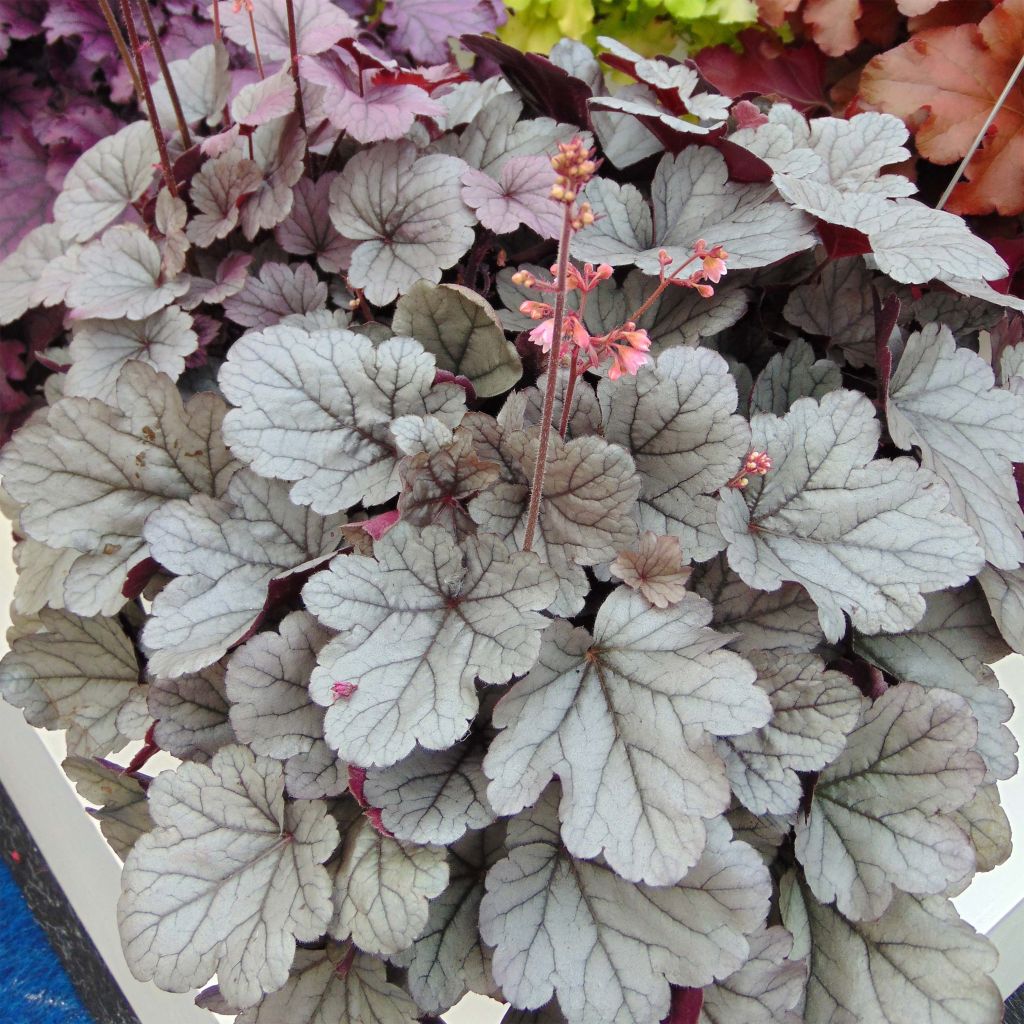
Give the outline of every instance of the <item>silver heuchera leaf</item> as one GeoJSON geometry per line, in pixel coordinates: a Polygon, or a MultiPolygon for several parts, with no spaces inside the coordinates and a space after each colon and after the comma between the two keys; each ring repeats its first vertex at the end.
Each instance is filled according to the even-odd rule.
{"type": "MultiPolygon", "coordinates": [[[[226,0],[218,0],[219,11],[225,33],[230,40],[254,52],[254,36],[258,40],[264,59],[270,61],[284,61],[290,58],[290,38],[285,5],[274,4],[252,5],[256,32],[251,28],[245,4],[237,10],[226,0]]],[[[341,39],[355,37],[357,25],[345,11],[328,0],[294,0],[293,8],[295,20],[297,50],[299,54],[317,54],[332,47],[341,39]]]]}
{"type": "Polygon", "coordinates": [[[916,898],[898,892],[887,912],[873,921],[849,922],[834,907],[821,905],[790,874],[781,879],[783,922],[810,954],[810,975],[807,986],[803,1019],[820,1024],[904,1024],[908,1021],[928,1021],[932,1024],[994,1024],[1003,1018],[1002,996],[987,974],[995,969],[999,956],[991,943],[959,918],[950,901],[939,897],[916,898]]]}
{"type": "Polygon", "coordinates": [[[947,816],[968,836],[975,851],[978,872],[987,872],[1006,861],[1012,851],[1010,824],[1000,802],[999,790],[994,783],[980,786],[972,800],[947,816]]]}
{"type": "Polygon", "coordinates": [[[925,617],[910,630],[899,635],[853,636],[854,651],[896,678],[955,692],[967,701],[978,727],[976,750],[986,763],[988,781],[1010,778],[1017,770],[1017,742],[1005,724],[1013,712],[1013,705],[1008,695],[1003,691],[988,664],[1002,658],[1007,652],[983,597],[976,587],[965,590],[940,592],[928,596],[925,617]]]}
{"type": "Polygon", "coordinates": [[[558,841],[556,814],[557,792],[549,791],[539,805],[510,824],[509,854],[489,871],[480,912],[480,930],[484,941],[494,946],[493,973],[508,1001],[523,1009],[539,1008],[555,994],[569,1024],[656,1024],[669,1012],[670,984],[701,987],[738,969],[749,957],[748,935],[764,921],[770,893],[769,875],[759,856],[747,845],[732,840],[728,826],[720,818],[711,823],[705,855],[684,880],[673,886],[656,888],[625,882],[600,861],[573,861],[558,841]]]}
{"type": "Polygon", "coordinates": [[[507,91],[491,97],[460,136],[450,136],[440,144],[445,152],[450,152],[471,166],[494,177],[499,177],[506,162],[512,158],[555,153],[558,144],[578,135],[588,147],[591,141],[589,133],[581,132],[577,126],[560,123],[546,117],[520,120],[524,103],[517,93],[507,91]]]}
{"type": "Polygon", "coordinates": [[[490,969],[491,952],[479,936],[479,907],[485,891],[484,882],[486,872],[504,853],[504,826],[500,826],[469,833],[449,848],[450,877],[447,888],[430,903],[427,925],[412,947],[391,959],[407,970],[407,984],[422,1012],[439,1013],[454,1005],[467,990],[490,994],[495,988],[490,969]]]}
{"type": "Polygon", "coordinates": [[[379,954],[393,954],[407,949],[426,927],[428,916],[428,900],[442,893],[447,885],[449,874],[445,849],[404,843],[379,832],[366,816],[361,816],[347,833],[334,879],[335,914],[330,927],[333,937],[343,940],[350,937],[361,950],[379,954]]]}
{"type": "Polygon", "coordinates": [[[266,328],[280,322],[291,315],[317,312],[326,308],[328,289],[326,283],[319,280],[314,270],[306,264],[291,266],[274,262],[263,263],[258,274],[247,278],[241,288],[228,296],[224,302],[225,317],[247,327],[266,328]]]}
{"type": "Polygon", "coordinates": [[[945,510],[949,494],[938,478],[909,459],[874,460],[880,431],[871,402],[862,394],[844,390],[826,394],[820,403],[810,398],[799,399],[783,419],[767,414],[753,417],[751,447],[770,454],[774,467],[766,478],[754,478],[743,492],[729,488],[721,494],[717,521],[728,543],[729,564],[750,586],[774,591],[787,579],[804,585],[818,606],[821,625],[827,638],[836,641],[845,633],[845,612],[857,630],[867,633],[903,631],[924,615],[924,593],[960,585],[976,573],[984,559],[972,530],[945,510]]]}
{"type": "Polygon", "coordinates": [[[439,283],[442,270],[452,266],[468,249],[474,240],[474,217],[461,199],[459,177],[466,166],[460,161],[441,154],[420,157],[414,144],[404,141],[381,143],[352,157],[331,187],[331,219],[342,237],[360,242],[352,255],[348,279],[352,286],[363,289],[368,301],[377,305],[387,305],[421,279],[439,283]]]}
{"type": "Polygon", "coordinates": [[[322,517],[308,509],[291,504],[284,484],[259,477],[244,468],[231,480],[225,501],[196,494],[191,501],[171,501],[150,515],[143,532],[154,558],[175,576],[156,597],[141,638],[153,675],[173,677],[209,666],[251,630],[266,605],[269,583],[311,560],[323,559],[338,548],[344,516],[322,517]]]}
{"type": "Polygon", "coordinates": [[[274,228],[288,216],[293,206],[293,187],[303,177],[306,136],[296,113],[270,121],[256,128],[251,137],[253,146],[252,155],[263,174],[263,180],[256,192],[242,205],[241,222],[244,236],[251,241],[261,229],[274,228]]]}
{"type": "Polygon", "coordinates": [[[297,482],[291,489],[292,499],[326,515],[362,502],[370,505],[384,502],[399,490],[396,451],[389,427],[392,420],[405,415],[432,415],[454,428],[463,416],[465,391],[454,382],[434,386],[435,362],[415,340],[395,337],[375,348],[369,339],[343,329],[308,330],[283,324],[245,335],[233,345],[218,378],[226,398],[240,408],[229,411],[224,424],[224,437],[233,450],[260,474],[297,482]]]}
{"type": "Polygon", "coordinates": [[[662,353],[654,366],[643,367],[635,377],[603,381],[598,388],[608,440],[624,447],[633,456],[641,481],[639,524],[642,529],[679,537],[686,555],[699,561],[709,558],[724,546],[715,522],[717,501],[711,496],[738,471],[750,446],[750,433],[746,421],[735,413],[737,398],[735,382],[723,357],[707,349],[673,348],[662,353]]]}
{"type": "Polygon", "coordinates": [[[255,191],[263,180],[262,172],[254,161],[243,157],[241,151],[233,149],[207,161],[192,179],[190,186],[190,199],[198,212],[192,216],[187,227],[187,237],[194,245],[205,248],[230,234],[239,223],[241,204],[244,198],[255,191]]]}
{"type": "Polygon", "coordinates": [[[78,158],[65,177],[61,192],[54,203],[54,219],[61,237],[70,241],[87,241],[113,221],[132,203],[139,199],[151,184],[159,156],[153,130],[146,120],[127,125],[114,134],[103,138],[78,158]]]}
{"type": "MultiPolygon", "coordinates": [[[[186,120],[190,125],[202,120],[212,127],[221,121],[231,88],[231,77],[229,73],[229,53],[222,42],[216,41],[209,45],[198,48],[187,58],[169,62],[169,70],[186,120]]],[[[159,121],[169,135],[176,127],[175,115],[163,77],[151,85],[159,121]]]]}
{"type": "Polygon", "coordinates": [[[139,667],[133,644],[116,618],[81,618],[66,612],[43,609],[40,613],[42,631],[18,637],[0,663],[0,693],[7,702],[24,710],[27,721],[38,728],[67,730],[68,751],[73,754],[99,756],[121,749],[131,739],[117,728],[117,715],[139,682],[139,667]]]}
{"type": "Polygon", "coordinates": [[[799,772],[817,771],[836,759],[846,745],[846,736],[858,722],[864,701],[858,689],[845,674],[827,670],[816,655],[791,652],[748,654],[758,674],[757,683],[772,702],[772,718],[766,726],[750,733],[717,741],[717,749],[723,757],[734,795],[754,814],[793,814],[798,810],[803,793],[799,772]]]}
{"type": "Polygon", "coordinates": [[[308,780],[301,793],[293,792],[291,773],[308,774],[315,763],[322,763],[319,796],[335,796],[347,787],[347,767],[339,762],[323,741],[324,709],[311,701],[308,685],[318,652],[331,636],[309,613],[297,610],[280,621],[279,632],[261,632],[236,649],[227,664],[226,691],[231,704],[230,719],[236,735],[258,753],[286,761],[286,786],[292,795],[310,797],[313,779],[308,780]]]}
{"type": "Polygon", "coordinates": [[[48,268],[63,257],[67,250],[79,248],[62,240],[55,225],[48,223],[35,228],[21,240],[16,250],[8,255],[0,264],[0,324],[8,324],[18,319],[29,309],[38,305],[52,305],[63,300],[66,286],[54,295],[45,286],[44,274],[48,268]]]}
{"type": "Polygon", "coordinates": [[[189,278],[185,276],[171,280],[163,280],[161,253],[156,244],[139,228],[133,225],[119,225],[109,229],[97,240],[89,244],[82,252],[67,292],[66,301],[75,319],[93,318],[141,320],[157,312],[189,290],[189,278]]]}
{"type": "Polygon", "coordinates": [[[509,391],[522,377],[522,362],[513,345],[508,342],[496,313],[487,301],[469,289],[458,285],[433,285],[424,280],[413,285],[397,302],[391,329],[397,334],[414,337],[436,359],[437,367],[469,378],[480,397],[492,397],[509,391]]]}
{"type": "Polygon", "coordinates": [[[987,565],[978,573],[978,581],[982,587],[1002,636],[1013,650],[1019,653],[1024,652],[1024,570],[1020,569],[1005,571],[987,565]]]}
{"type": "Polygon", "coordinates": [[[186,673],[172,679],[154,679],[147,688],[148,711],[156,721],[153,737],[159,747],[179,759],[206,762],[223,746],[237,742],[228,718],[229,707],[225,691],[224,666],[218,662],[195,673],[186,673]]]}
{"type": "Polygon", "coordinates": [[[329,195],[331,186],[338,175],[332,171],[321,175],[316,181],[305,177],[298,182],[294,190],[294,202],[290,215],[275,228],[275,239],[286,252],[297,255],[315,255],[319,268],[329,274],[337,274],[348,267],[355,244],[342,238],[332,224],[329,213],[329,195]]]}
{"type": "Polygon", "coordinates": [[[139,980],[153,980],[166,990],[182,992],[202,984],[216,972],[223,995],[237,1007],[251,1006],[286,983],[297,941],[314,941],[322,936],[331,918],[330,878],[323,865],[338,844],[338,831],[324,804],[317,801],[284,802],[282,765],[239,746],[222,747],[209,766],[187,763],[154,779],[149,788],[150,810],[157,827],[139,839],[125,863],[117,918],[128,965],[139,980]]]}
{"type": "Polygon", "coordinates": [[[750,589],[729,567],[727,557],[722,553],[703,566],[697,568],[692,577],[691,588],[711,603],[714,609],[713,625],[722,632],[732,636],[730,646],[745,656],[755,652],[782,651],[807,652],[813,650],[823,639],[814,602],[803,588],[795,584],[785,583],[775,591],[767,592],[750,589]]]}
{"type": "Polygon", "coordinates": [[[484,534],[467,539],[460,547],[446,530],[432,526],[419,531],[399,522],[374,544],[375,559],[354,555],[340,556],[328,570],[314,575],[302,592],[307,607],[326,625],[346,632],[323,649],[310,683],[314,700],[328,707],[325,723],[326,738],[345,760],[364,766],[395,764],[418,743],[429,749],[444,749],[459,740],[478,705],[474,679],[497,685],[532,668],[540,646],[540,632],[546,621],[538,612],[550,604],[556,589],[554,574],[532,553],[508,553],[501,539],[484,534]],[[352,683],[357,688],[347,700],[334,702],[333,683],[352,683]]]}
{"type": "Polygon", "coordinates": [[[829,360],[815,360],[814,350],[806,341],[798,339],[790,343],[784,352],[776,354],[757,378],[750,400],[750,413],[770,413],[782,417],[799,397],[819,398],[842,387],[842,376],[839,367],[829,360]]]}
{"type": "Polygon", "coordinates": [[[835,902],[840,913],[853,920],[874,920],[891,904],[896,889],[916,894],[936,895],[974,872],[974,852],[966,836],[944,815],[970,802],[985,775],[984,761],[972,751],[978,731],[966,702],[956,694],[905,683],[889,690],[872,705],[849,738],[845,752],[818,777],[808,817],[797,822],[795,849],[811,890],[821,902],[835,902]]]}
{"type": "Polygon", "coordinates": [[[123,368],[130,359],[143,362],[176,382],[184,371],[186,358],[198,348],[198,337],[192,327],[192,318],[176,306],[169,306],[142,320],[79,320],[72,325],[72,337],[69,350],[73,362],[65,381],[64,395],[99,399],[109,404],[115,403],[117,380],[123,368]]]}
{"type": "Polygon", "coordinates": [[[387,981],[385,962],[350,947],[347,953],[343,947],[329,946],[324,950],[298,949],[288,978],[283,987],[264,998],[260,1004],[245,1011],[236,1018],[235,1024],[416,1024],[419,1011],[406,992],[387,981]]]}
{"type": "Polygon", "coordinates": [[[958,348],[950,329],[931,323],[921,331],[910,335],[898,365],[891,376],[886,405],[888,428],[893,441],[902,449],[920,448],[923,465],[937,473],[949,487],[951,508],[971,526],[982,542],[987,561],[998,568],[1014,569],[1024,561],[1024,514],[1020,507],[1011,463],[1024,461],[1024,397],[996,387],[991,365],[966,348],[958,348]]]}
{"type": "Polygon", "coordinates": [[[657,275],[661,269],[657,253],[664,248],[677,264],[691,259],[695,242],[700,238],[726,247],[730,270],[758,268],[814,246],[813,222],[799,211],[773,198],[775,190],[771,185],[730,182],[724,158],[713,148],[692,146],[675,156],[666,155],[658,165],[652,186],[653,218],[639,192],[631,185],[616,187],[605,181],[595,189],[589,184],[585,193],[598,219],[594,225],[583,229],[573,238],[572,253],[578,259],[615,265],[634,264],[648,274],[657,275]]]}
{"type": "Polygon", "coordinates": [[[462,177],[462,197],[465,203],[472,208],[483,226],[499,234],[510,233],[525,225],[542,237],[555,238],[559,233],[564,209],[552,199],[550,194],[553,177],[550,160],[542,155],[512,157],[504,162],[498,180],[473,168],[466,169],[462,177]]]}
{"type": "Polygon", "coordinates": [[[803,994],[808,974],[808,964],[803,960],[790,958],[793,943],[792,938],[781,926],[761,929],[750,937],[750,959],[737,972],[704,990],[702,1008],[697,1024],[800,1024],[802,1018],[795,1009],[803,994]]]}
{"type": "Polygon", "coordinates": [[[149,812],[145,789],[136,776],[125,772],[121,767],[92,758],[70,756],[63,761],[61,766],[83,800],[100,806],[87,808],[89,815],[98,820],[106,842],[120,859],[124,860],[139,837],[152,829],[153,825],[149,812]]]}
{"type": "Polygon", "coordinates": [[[711,820],[725,810],[730,799],[724,766],[714,752],[710,736],[741,733],[766,724],[772,711],[766,696],[754,687],[754,669],[737,655],[720,649],[729,639],[706,627],[713,611],[707,601],[688,593],[676,607],[655,610],[640,594],[620,586],[598,610],[593,635],[560,619],[546,629],[536,667],[497,704],[492,721],[504,731],[493,741],[485,761],[490,802],[499,814],[515,813],[535,802],[555,774],[562,781],[561,836],[569,852],[582,859],[603,855],[612,869],[627,879],[652,885],[672,885],[700,859],[711,820]]]}
{"type": "Polygon", "coordinates": [[[875,364],[875,320],[873,304],[872,277],[860,257],[849,257],[829,261],[821,271],[817,281],[800,285],[791,291],[783,311],[786,320],[806,332],[828,338],[832,352],[837,349],[852,368],[875,364]]]}
{"type": "MultiPolygon", "coordinates": [[[[583,436],[566,442],[552,435],[534,549],[559,577],[559,594],[549,609],[556,614],[576,614],[582,607],[589,585],[581,566],[610,561],[620,549],[634,542],[638,530],[632,516],[641,484],[630,457],[623,448],[595,436],[583,436]]],[[[521,550],[528,516],[530,482],[538,449],[538,431],[511,430],[499,446],[509,445],[507,452],[493,454],[487,450],[487,432],[496,430],[493,419],[471,415],[466,423],[475,433],[479,452],[504,465],[503,480],[476,497],[468,509],[482,532],[502,537],[511,551],[521,550]]],[[[524,409],[519,412],[521,426],[524,409]]]]}
{"type": "Polygon", "coordinates": [[[399,839],[417,843],[452,844],[470,829],[481,829],[493,822],[496,816],[487,799],[487,779],[481,767],[485,750],[480,742],[467,739],[446,750],[437,751],[419,750],[390,768],[367,770],[364,786],[365,797],[370,806],[380,809],[382,824],[399,839]]]}

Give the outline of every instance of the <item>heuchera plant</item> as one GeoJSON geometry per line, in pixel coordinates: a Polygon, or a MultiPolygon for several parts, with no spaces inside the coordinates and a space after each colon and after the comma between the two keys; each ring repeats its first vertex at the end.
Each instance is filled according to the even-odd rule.
{"type": "Polygon", "coordinates": [[[68,770],[125,865],[118,921],[133,974],[176,992],[216,982],[198,1001],[246,1024],[410,1024],[447,1010],[469,989],[509,1001],[507,1020],[581,1024],[998,1022],[994,948],[959,919],[949,898],[1009,855],[1009,831],[995,784],[1017,770],[1009,702],[988,665],[1024,643],[1024,534],[1014,468],[1024,462],[1024,303],[993,288],[1008,268],[960,217],[914,200],[902,122],[879,112],[843,120],[715,94],[688,64],[643,58],[609,38],[603,60],[632,83],[613,89],[587,48],[565,40],[545,59],[476,35],[463,41],[505,73],[480,82],[446,64],[407,68],[364,46],[336,7],[256,0],[217,11],[221,32],[260,55],[263,73],[241,85],[212,42],[163,81],[183,114],[130,123],[85,151],[69,172],[49,223],[33,230],[0,266],[0,320],[11,325],[41,305],[62,319],[68,344],[49,348],[43,404],[0,453],[19,570],[10,651],[0,664],[0,690],[35,726],[68,730],[68,770]],[[182,762],[153,779],[143,770],[157,748],[182,762]],[[141,739],[135,757],[106,760],[141,739]]]}

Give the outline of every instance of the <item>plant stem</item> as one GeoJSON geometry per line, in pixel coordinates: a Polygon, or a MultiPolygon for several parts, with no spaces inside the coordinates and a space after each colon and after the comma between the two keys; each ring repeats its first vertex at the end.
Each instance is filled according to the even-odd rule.
{"type": "Polygon", "coordinates": [[[658,286],[648,298],[628,319],[636,324],[640,319],[660,297],[681,271],[693,263],[696,257],[692,257],[674,270],[670,276],[662,276],[658,286]]]}
{"type": "Polygon", "coordinates": [[[100,8],[116,47],[123,62],[129,73],[132,80],[137,99],[141,106],[144,102],[143,91],[132,57],[108,0],[98,0],[100,8]]]}
{"type": "Polygon", "coordinates": [[[213,22],[215,41],[219,43],[223,43],[222,31],[219,10],[219,4],[220,0],[213,0],[212,7],[213,22]]]}
{"type": "Polygon", "coordinates": [[[152,16],[149,0],[138,0],[145,24],[147,33],[161,72],[175,116],[184,148],[189,149],[192,145],[192,140],[179,98],[152,16]]]}
{"type": "Polygon", "coordinates": [[[557,385],[561,337],[566,301],[567,270],[572,229],[572,204],[565,204],[559,242],[555,301],[551,345],[548,366],[548,376],[540,425],[539,442],[535,469],[531,487],[528,513],[523,544],[523,551],[531,551],[539,514],[546,469],[547,454],[552,426],[552,416],[557,385]]]}
{"type": "Polygon", "coordinates": [[[147,76],[140,43],[129,0],[121,0],[121,8],[142,89],[143,97],[151,127],[157,144],[164,180],[170,194],[174,197],[178,197],[178,190],[167,148],[166,140],[159,122],[147,76]]]}
{"type": "Polygon", "coordinates": [[[302,92],[299,75],[299,58],[297,44],[297,33],[295,20],[293,0],[285,0],[291,64],[291,72],[296,92],[296,108],[299,118],[300,127],[307,138],[307,154],[308,152],[308,132],[305,114],[302,92]]]}
{"type": "Polygon", "coordinates": [[[563,407],[560,422],[559,433],[564,441],[567,432],[570,416],[571,404],[574,397],[574,393],[577,380],[580,374],[578,352],[574,350],[572,357],[566,390],[563,400],[563,407]]]}
{"type": "Polygon", "coordinates": [[[251,5],[248,8],[248,14],[250,25],[258,74],[261,80],[265,78],[264,68],[259,47],[254,17],[253,9],[251,5]]]}
{"type": "MultiPolygon", "coordinates": [[[[577,381],[580,375],[579,351],[574,348],[571,361],[569,377],[563,401],[563,407],[560,422],[559,433],[563,441],[567,433],[571,407],[577,381]]],[[[589,293],[582,292],[578,314],[581,321],[583,320],[589,293]]]]}
{"type": "Polygon", "coordinates": [[[1018,79],[1024,71],[1024,56],[1022,56],[977,134],[939,200],[935,209],[943,210],[953,190],[960,180],[970,161],[981,144],[989,128],[1002,108],[1018,79]]]}

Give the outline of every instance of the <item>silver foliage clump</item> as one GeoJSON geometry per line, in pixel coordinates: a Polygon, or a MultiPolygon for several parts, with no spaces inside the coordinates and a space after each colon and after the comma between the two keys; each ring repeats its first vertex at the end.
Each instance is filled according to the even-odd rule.
{"type": "MultiPolygon", "coordinates": [[[[949,898],[1010,855],[1009,828],[994,785],[1018,770],[1008,702],[989,665],[1024,644],[1024,525],[1013,468],[1024,462],[1024,352],[1011,323],[1024,304],[989,287],[1006,266],[960,219],[913,200],[911,182],[883,170],[905,159],[906,128],[887,115],[807,119],[784,104],[734,131],[726,99],[698,90],[695,72],[658,61],[636,62],[638,82],[678,91],[694,117],[673,116],[644,85],[613,95],[587,52],[563,42],[551,58],[594,89],[587,126],[607,162],[584,192],[597,218],[574,233],[572,257],[610,267],[578,315],[586,333],[606,334],[638,307],[652,356],[633,376],[581,379],[550,450],[535,543],[524,551],[546,369],[528,338],[519,265],[537,277],[561,225],[548,158],[582,127],[536,115],[501,78],[482,83],[397,70],[351,39],[333,47],[313,1],[303,5],[302,118],[287,65],[289,33],[263,10],[272,75],[237,92],[230,113],[245,129],[212,134],[174,189],[155,179],[153,132],[139,122],[96,144],[69,173],[54,215],[0,265],[0,323],[43,305],[64,310],[67,335],[32,416],[0,453],[4,507],[14,524],[19,575],[0,691],[34,726],[68,731],[66,767],[125,867],[118,919],[132,973],[174,992],[218,982],[199,1002],[248,1024],[405,1024],[446,1010],[472,989],[510,1002],[509,1021],[659,1024],[678,990],[693,990],[705,1024],[895,1024],[909,1020],[987,1024],[1001,1019],[991,946],[958,918],[949,898]],[[665,261],[687,260],[701,239],[728,250],[728,275],[708,298],[674,287],[649,303],[665,261]],[[155,779],[107,760],[143,737],[182,760],[155,779]],[[761,169],[760,180],[732,180],[721,147],[686,143],[725,138],[761,169]],[[864,238],[868,255],[829,258],[824,224],[864,238]],[[616,180],[646,156],[656,165],[650,181],[616,180]]],[[[209,132],[231,91],[229,63],[209,53],[184,116],[209,132]]],[[[555,426],[567,401],[563,373],[556,385],[555,426]]]]}

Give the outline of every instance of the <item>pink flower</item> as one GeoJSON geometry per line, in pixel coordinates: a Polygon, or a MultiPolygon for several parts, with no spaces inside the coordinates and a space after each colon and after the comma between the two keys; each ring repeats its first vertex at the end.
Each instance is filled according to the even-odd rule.
{"type": "Polygon", "coordinates": [[[520,306],[520,312],[535,320],[541,320],[552,317],[554,312],[553,308],[550,304],[542,302],[530,300],[526,300],[520,306]]]}
{"type": "Polygon", "coordinates": [[[728,254],[720,244],[708,250],[706,240],[698,239],[694,247],[694,253],[702,262],[702,277],[715,283],[719,282],[723,274],[727,272],[726,261],[728,254]]]}
{"type": "Polygon", "coordinates": [[[615,330],[608,335],[606,341],[612,360],[612,364],[609,369],[609,379],[616,380],[624,374],[635,375],[641,366],[645,365],[650,359],[648,352],[652,342],[644,329],[637,329],[633,322],[627,322],[623,327],[615,330]]]}
{"type": "MultiPolygon", "coordinates": [[[[589,349],[592,345],[592,338],[575,311],[566,311],[563,318],[561,344],[570,344],[582,349],[589,349]]],[[[542,348],[543,352],[550,352],[552,344],[554,318],[545,320],[530,332],[529,337],[532,342],[542,348]]]]}

